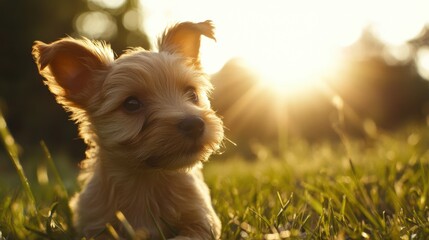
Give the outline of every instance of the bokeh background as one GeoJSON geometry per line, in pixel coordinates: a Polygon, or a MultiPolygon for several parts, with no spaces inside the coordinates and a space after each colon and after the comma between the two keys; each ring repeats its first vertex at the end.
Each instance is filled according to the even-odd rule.
{"type": "Polygon", "coordinates": [[[251,160],[258,154],[257,147],[261,145],[269,146],[274,150],[291,139],[300,138],[312,143],[338,140],[337,128],[340,124],[349,136],[367,141],[381,132],[388,134],[406,126],[426,126],[429,106],[429,2],[416,0],[410,1],[342,1],[337,0],[317,1],[205,1],[187,0],[183,1],[129,0],[64,0],[12,1],[0,0],[0,107],[17,142],[31,152],[43,139],[54,154],[63,154],[75,161],[82,160],[85,146],[78,137],[76,127],[43,84],[31,55],[31,47],[35,40],[50,42],[66,36],[83,37],[108,41],[118,56],[128,47],[137,46],[156,50],[155,39],[167,25],[180,21],[201,21],[212,19],[217,27],[217,43],[204,39],[201,51],[202,62],[216,87],[212,97],[213,106],[223,117],[227,130],[227,137],[238,146],[227,143],[226,154],[240,154],[251,160]]]}

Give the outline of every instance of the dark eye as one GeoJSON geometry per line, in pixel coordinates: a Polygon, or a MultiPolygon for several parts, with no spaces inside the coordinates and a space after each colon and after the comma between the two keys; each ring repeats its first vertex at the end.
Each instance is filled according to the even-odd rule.
{"type": "Polygon", "coordinates": [[[135,97],[131,96],[132,97],[129,97],[124,101],[122,106],[126,111],[131,113],[140,110],[140,109],[142,105],[140,101],[135,97]]]}
{"type": "Polygon", "coordinates": [[[197,92],[196,92],[195,88],[191,87],[190,87],[188,88],[187,89],[186,94],[189,99],[194,103],[198,103],[199,99],[197,92]]]}

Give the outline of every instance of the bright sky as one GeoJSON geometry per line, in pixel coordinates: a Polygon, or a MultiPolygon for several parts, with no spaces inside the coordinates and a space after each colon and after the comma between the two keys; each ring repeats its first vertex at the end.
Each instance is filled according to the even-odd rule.
{"type": "Polygon", "coordinates": [[[179,1],[165,0],[140,0],[143,10],[144,29],[150,37],[158,36],[166,25],[180,21],[203,21],[207,19],[212,19],[216,26],[217,43],[204,41],[202,48],[202,63],[208,72],[217,72],[227,60],[233,57],[240,57],[244,59],[263,76],[266,82],[279,88],[293,90],[309,84],[335,64],[340,48],[349,45],[358,39],[363,28],[369,24],[373,25],[376,35],[388,45],[399,46],[419,33],[425,24],[429,22],[429,0],[358,0],[353,1],[343,0],[267,0],[261,1],[239,0],[231,1],[227,0],[219,1],[183,0],[179,1]]]}
{"type": "MultiPolygon", "coordinates": [[[[141,12],[134,10],[126,13],[123,22],[126,28],[133,31],[140,29],[148,34],[154,44],[166,26],[182,21],[204,21],[210,18],[215,23],[217,43],[204,39],[201,51],[202,63],[208,73],[213,73],[219,70],[226,61],[234,57],[242,58],[257,72],[261,75],[262,83],[281,91],[294,91],[316,84],[320,77],[335,67],[342,47],[348,46],[358,39],[363,28],[371,24],[376,36],[391,47],[393,56],[404,58],[408,49],[405,42],[419,34],[424,25],[429,23],[429,0],[265,0],[261,1],[243,0],[140,0],[141,12]]],[[[109,38],[116,33],[116,26],[112,17],[102,12],[86,12],[77,18],[76,23],[78,30],[90,36],[109,38]]],[[[417,53],[417,63],[421,74],[429,79],[429,52],[427,48],[417,53]]],[[[114,9],[124,4],[126,0],[87,0],[106,8],[114,9]]]]}

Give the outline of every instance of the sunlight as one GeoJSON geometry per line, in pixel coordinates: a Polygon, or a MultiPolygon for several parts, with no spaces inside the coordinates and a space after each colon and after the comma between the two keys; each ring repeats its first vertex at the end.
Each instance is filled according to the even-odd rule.
{"type": "Polygon", "coordinates": [[[371,16],[371,20],[376,36],[386,44],[391,45],[400,45],[418,35],[429,19],[426,9],[429,7],[429,2],[420,0],[416,1],[377,1],[379,2],[372,1],[378,11],[371,16]]]}
{"type": "Polygon", "coordinates": [[[400,45],[416,35],[423,25],[429,21],[429,15],[424,12],[429,5],[423,0],[400,1],[393,3],[388,0],[384,0],[375,2],[370,0],[352,1],[335,0],[317,1],[313,0],[293,1],[270,0],[266,1],[211,1],[187,0],[180,1],[156,0],[140,0],[143,10],[143,27],[149,36],[159,36],[161,30],[166,25],[181,21],[202,21],[206,19],[213,20],[217,28],[216,32],[217,42],[203,41],[201,55],[203,67],[210,73],[218,72],[225,62],[232,57],[238,57],[244,59],[249,65],[261,78],[261,86],[269,87],[279,94],[295,93],[307,88],[317,86],[325,74],[329,74],[338,62],[338,57],[342,48],[351,44],[359,39],[362,29],[371,24],[376,35],[387,44],[400,45]],[[398,17],[404,13],[413,13],[403,17],[398,17]]]}
{"type": "Polygon", "coordinates": [[[417,64],[418,70],[420,75],[426,79],[429,80],[429,47],[423,47],[418,51],[417,58],[417,64]]]}
{"type": "Polygon", "coordinates": [[[119,8],[124,5],[126,1],[124,0],[88,0],[88,2],[95,4],[104,8],[115,9],[119,8]]]}
{"type": "Polygon", "coordinates": [[[111,16],[107,14],[100,11],[91,11],[89,12],[85,12],[78,16],[76,20],[76,27],[79,32],[85,35],[95,39],[100,38],[110,39],[111,37],[115,35],[117,31],[117,27],[114,21],[111,16]]]}

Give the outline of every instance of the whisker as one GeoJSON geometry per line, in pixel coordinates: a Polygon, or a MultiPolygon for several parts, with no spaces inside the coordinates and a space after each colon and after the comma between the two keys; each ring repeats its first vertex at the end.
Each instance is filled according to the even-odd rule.
{"type": "MultiPolygon", "coordinates": [[[[236,147],[237,145],[237,144],[227,137],[225,135],[224,139],[226,140],[236,147]]],[[[222,143],[223,143],[223,142],[222,141],[222,143]]]]}

